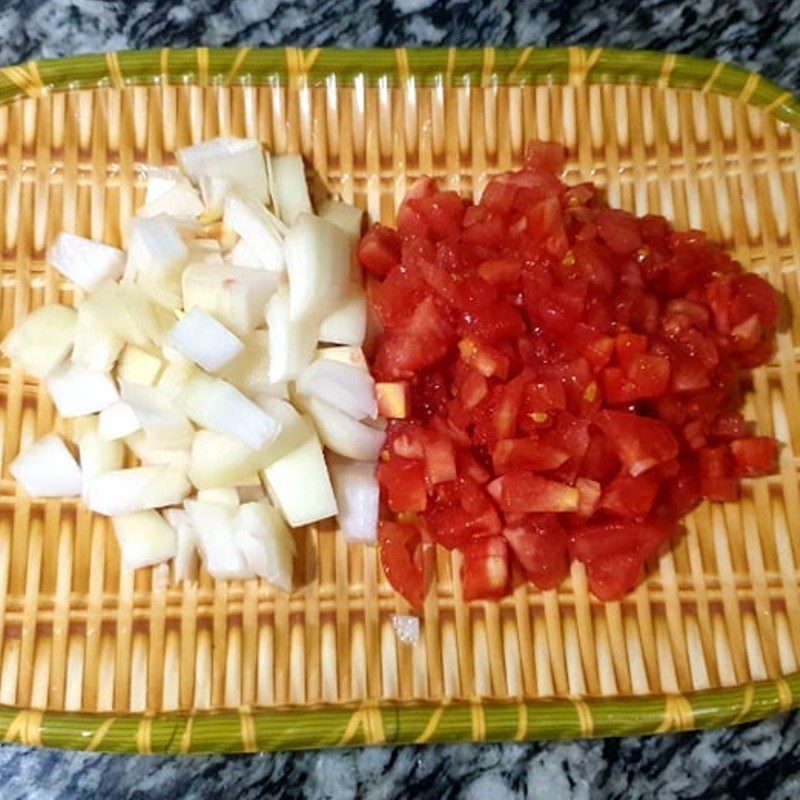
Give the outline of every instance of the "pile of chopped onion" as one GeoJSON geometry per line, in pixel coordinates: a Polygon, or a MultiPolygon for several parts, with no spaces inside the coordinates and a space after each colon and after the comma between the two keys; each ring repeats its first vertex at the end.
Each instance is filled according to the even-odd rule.
{"type": "Polygon", "coordinates": [[[77,309],[55,304],[35,310],[6,337],[1,349],[19,367],[44,382],[61,417],[73,421],[71,440],[51,433],[28,446],[11,465],[11,473],[30,494],[39,497],[79,497],[92,511],[111,517],[125,565],[135,569],[173,559],[174,580],[196,579],[199,555],[211,575],[220,578],[262,578],[283,591],[292,588],[293,528],[336,516],[347,539],[370,542],[376,539],[379,506],[375,466],[385,436],[377,414],[375,387],[361,349],[366,335],[366,303],[352,251],[361,234],[362,212],[335,200],[326,200],[315,216],[300,156],[269,156],[256,141],[221,137],[178,151],[179,168],[148,169],[145,203],[130,226],[128,252],[63,232],[49,251],[49,263],[86,295],[77,309]],[[140,464],[126,458],[126,445],[140,464]]]}

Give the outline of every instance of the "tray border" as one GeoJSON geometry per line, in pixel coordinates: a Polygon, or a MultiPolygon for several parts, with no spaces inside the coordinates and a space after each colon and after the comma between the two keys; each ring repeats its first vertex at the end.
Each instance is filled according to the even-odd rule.
{"type": "MultiPolygon", "coordinates": [[[[800,705],[800,671],[785,677],[690,693],[653,695],[629,698],[563,698],[529,701],[502,700],[379,702],[197,712],[120,714],[47,711],[0,705],[0,741],[61,749],[134,754],[183,754],[238,753],[351,746],[582,738],[655,734],[720,727],[754,721],[800,705]]],[[[556,49],[525,48],[435,49],[234,48],[218,49],[202,48],[112,52],[36,61],[0,68],[0,104],[61,90],[115,86],[197,83],[201,85],[324,85],[334,74],[339,85],[387,83],[395,87],[413,78],[422,85],[492,85],[614,83],[713,91],[759,107],[800,131],[800,99],[753,72],[723,62],[677,54],[643,51],[572,47],[556,49]]]]}

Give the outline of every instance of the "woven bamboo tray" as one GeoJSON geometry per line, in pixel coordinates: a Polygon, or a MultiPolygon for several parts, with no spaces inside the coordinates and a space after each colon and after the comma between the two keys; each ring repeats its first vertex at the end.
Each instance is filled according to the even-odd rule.
{"type": "Polygon", "coordinates": [[[22,445],[61,424],[39,383],[0,363],[2,462],[0,509],[0,737],[7,742],[118,752],[222,752],[383,743],[596,736],[662,732],[743,722],[795,705],[800,699],[800,504],[799,267],[800,251],[800,104],[754,74],[718,63],[648,53],[530,49],[465,51],[199,50],[107,54],[0,69],[0,325],[4,334],[26,313],[45,302],[73,302],[77,295],[43,261],[47,244],[62,228],[119,245],[143,193],[142,164],[173,164],[176,148],[223,133],[259,138],[273,152],[301,151],[327,187],[389,223],[411,180],[426,172],[466,195],[480,190],[491,173],[517,166],[528,138],[560,139],[569,150],[567,179],[599,181],[614,206],[666,214],[680,228],[701,227],[784,294],[794,319],[779,336],[775,361],[754,372],[745,410],[763,432],[784,441],[778,476],[746,482],[739,504],[703,505],[687,520],[686,535],[655,562],[648,581],[622,602],[603,604],[592,599],[580,564],[560,590],[543,593],[524,585],[501,603],[463,603],[458,555],[440,551],[429,560],[438,580],[426,603],[421,641],[415,648],[397,642],[390,616],[408,610],[384,581],[375,549],[346,545],[331,527],[310,528],[299,535],[298,584],[291,597],[277,596],[257,580],[168,585],[164,568],[133,573],[120,565],[116,543],[107,523],[74,501],[32,501],[9,477],[8,466],[22,445]]]}

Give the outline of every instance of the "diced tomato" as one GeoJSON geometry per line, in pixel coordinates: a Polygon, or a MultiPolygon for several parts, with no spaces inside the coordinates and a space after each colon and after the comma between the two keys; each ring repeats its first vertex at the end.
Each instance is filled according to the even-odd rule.
{"type": "Polygon", "coordinates": [[[754,314],[758,316],[762,328],[771,329],[777,324],[778,310],[776,295],[771,285],[760,277],[751,273],[738,276],[734,285],[734,295],[731,302],[730,313],[731,324],[734,328],[748,319],[754,314]]]}
{"type": "Polygon", "coordinates": [[[629,256],[642,246],[642,239],[635,218],[626,212],[615,210],[605,209],[598,214],[597,223],[599,234],[615,255],[620,256],[629,256]]]}
{"type": "Polygon", "coordinates": [[[564,512],[577,510],[579,502],[579,494],[577,489],[564,483],[544,478],[530,471],[514,471],[497,478],[489,484],[488,491],[498,503],[503,511],[518,513],[549,512],[564,512]]]}
{"type": "Polygon", "coordinates": [[[649,521],[625,521],[588,524],[570,531],[570,551],[573,556],[584,563],[588,563],[625,552],[636,552],[644,560],[651,557],[662,543],[666,541],[674,534],[675,526],[671,520],[651,520],[649,521]]]}
{"type": "Polygon", "coordinates": [[[455,454],[452,441],[441,433],[427,432],[424,439],[424,453],[427,479],[430,484],[436,484],[455,480],[457,476],[455,454]]]}
{"type": "Polygon", "coordinates": [[[380,278],[384,277],[395,267],[400,263],[400,243],[396,232],[392,229],[376,223],[367,232],[360,241],[357,250],[357,258],[361,266],[372,274],[380,278]]]}
{"type": "Polygon", "coordinates": [[[582,517],[587,518],[591,516],[597,508],[602,494],[602,487],[600,483],[594,480],[580,476],[575,483],[575,487],[578,491],[579,495],[577,514],[582,517]]]}
{"type": "Polygon", "coordinates": [[[600,432],[592,430],[590,434],[589,444],[580,466],[581,474],[603,484],[609,483],[619,471],[621,464],[616,454],[616,450],[612,443],[600,432]]]}
{"type": "Polygon", "coordinates": [[[475,369],[470,369],[461,386],[459,394],[460,399],[466,409],[470,410],[476,406],[488,395],[489,387],[486,377],[475,369]]]}
{"type": "Polygon", "coordinates": [[[698,391],[710,387],[710,375],[709,370],[699,359],[677,353],[671,360],[671,380],[670,387],[673,392],[681,393],[698,391]]]}
{"type": "Polygon", "coordinates": [[[501,379],[507,378],[509,367],[509,359],[500,352],[486,343],[476,338],[470,337],[459,340],[458,349],[462,360],[474,368],[485,377],[497,377],[501,379]]]}
{"type": "Polygon", "coordinates": [[[623,369],[627,370],[636,356],[646,353],[648,346],[648,340],[647,336],[627,332],[618,335],[615,339],[615,348],[617,360],[623,369]]]}
{"type": "Polygon", "coordinates": [[[520,524],[509,526],[503,529],[503,535],[509,544],[514,555],[532,582],[542,591],[556,588],[569,573],[568,545],[566,532],[553,514],[534,514],[526,516],[520,524]]]}
{"type": "Polygon", "coordinates": [[[730,449],[734,459],[737,475],[750,477],[771,474],[776,471],[777,461],[777,441],[770,437],[745,437],[730,442],[730,449]]]}
{"type": "Polygon", "coordinates": [[[415,610],[421,609],[426,591],[422,557],[422,543],[419,530],[416,525],[383,520],[379,526],[378,536],[381,560],[385,574],[395,590],[404,597],[415,610]]]}
{"type": "Polygon", "coordinates": [[[598,334],[589,326],[580,322],[576,327],[574,333],[577,345],[582,356],[588,361],[595,373],[606,366],[612,359],[615,349],[615,341],[612,337],[598,334]]]}
{"type": "Polygon", "coordinates": [[[555,469],[562,465],[569,457],[568,453],[549,443],[535,438],[528,438],[506,439],[498,441],[492,449],[492,459],[495,472],[501,474],[516,470],[528,470],[536,472],[555,469]]]}
{"type": "Polygon", "coordinates": [[[634,477],[657,465],[675,458],[678,454],[678,443],[668,427],[658,421],[627,412],[604,410],[595,415],[594,422],[613,444],[623,465],[628,471],[634,477]]]}
{"type": "Polygon", "coordinates": [[[687,514],[701,502],[702,498],[699,477],[696,466],[690,463],[683,463],[679,471],[667,484],[667,501],[671,512],[677,517],[681,517],[687,514]]]}
{"type": "Polygon", "coordinates": [[[461,448],[456,454],[456,465],[458,469],[458,474],[469,478],[477,483],[484,484],[492,477],[488,470],[480,464],[473,454],[461,448]]]}
{"type": "Polygon", "coordinates": [[[652,509],[660,484],[660,478],[652,470],[635,477],[623,473],[617,476],[604,490],[600,503],[601,508],[613,515],[626,518],[644,518],[652,509]]]}
{"type": "Polygon", "coordinates": [[[536,171],[541,171],[558,174],[563,170],[566,158],[566,151],[563,145],[554,142],[532,141],[525,147],[524,164],[530,169],[536,171]]]}
{"type": "Polygon", "coordinates": [[[542,413],[549,414],[566,410],[567,406],[566,394],[562,383],[556,379],[547,379],[543,380],[537,380],[526,385],[522,409],[523,413],[532,414],[542,413]]]}
{"type": "Polygon", "coordinates": [[[496,509],[492,505],[488,505],[479,512],[465,510],[461,507],[454,507],[434,510],[426,515],[434,541],[448,549],[462,548],[475,538],[497,535],[501,532],[502,524],[496,509]]]}
{"type": "Polygon", "coordinates": [[[462,571],[462,578],[464,599],[468,601],[479,599],[501,599],[508,591],[510,579],[509,554],[505,539],[501,535],[474,540],[464,548],[464,561],[462,571]]]}
{"type": "Polygon", "coordinates": [[[667,358],[647,353],[635,355],[631,360],[626,370],[627,377],[636,387],[638,398],[657,397],[664,394],[669,389],[671,363],[667,358]]]}
{"type": "Polygon", "coordinates": [[[389,379],[410,378],[419,370],[436,363],[446,355],[452,338],[451,330],[445,318],[437,308],[433,299],[429,296],[421,302],[407,324],[388,333],[379,346],[375,361],[375,370],[379,376],[383,376],[389,379]]]}
{"type": "Polygon", "coordinates": [[[739,485],[730,448],[726,444],[714,447],[705,447],[698,450],[700,484],[703,495],[708,499],[713,501],[728,502],[738,500],[739,492],[739,485]]]}
{"type": "Polygon", "coordinates": [[[590,589],[601,599],[620,599],[642,579],[645,565],[673,535],[678,521],[704,498],[729,502],[738,496],[740,477],[770,474],[776,469],[777,441],[752,434],[741,412],[741,370],[766,363],[772,357],[779,309],[775,291],[767,281],[747,272],[700,231],[675,232],[662,216],[640,217],[604,206],[592,183],[568,187],[556,177],[565,157],[562,145],[535,142],[527,149],[525,168],[491,177],[477,205],[439,187],[427,176],[414,182],[397,215],[397,232],[374,225],[360,244],[357,255],[366,272],[372,334],[369,348],[380,413],[390,420],[377,472],[384,506],[403,519],[418,519],[417,538],[465,551],[464,585],[466,597],[499,597],[510,589],[508,543],[529,579],[542,588],[553,588],[568,574],[570,557],[586,562],[590,589]]]}
{"type": "Polygon", "coordinates": [[[496,301],[481,308],[467,312],[459,326],[459,330],[467,335],[481,339],[490,344],[496,344],[503,341],[520,336],[525,330],[525,324],[520,314],[510,303],[503,301],[496,301]]]}
{"type": "Polygon", "coordinates": [[[629,405],[638,399],[640,395],[639,387],[631,380],[626,376],[622,368],[616,367],[607,367],[601,371],[602,379],[603,392],[606,399],[610,404],[619,405],[629,405]]]}
{"type": "Polygon", "coordinates": [[[517,420],[525,389],[530,378],[523,374],[501,387],[496,387],[494,393],[495,401],[493,407],[492,421],[496,439],[512,438],[516,432],[517,420]]]}
{"type": "Polygon", "coordinates": [[[423,512],[427,506],[427,498],[424,465],[419,461],[395,456],[386,461],[379,464],[377,471],[379,483],[386,490],[389,508],[395,512],[423,512]]]}
{"type": "Polygon", "coordinates": [[[415,309],[424,297],[424,289],[421,282],[413,279],[405,269],[398,268],[392,270],[382,282],[374,279],[368,280],[368,297],[370,305],[381,325],[387,330],[403,324],[410,319],[415,309]]]}
{"type": "Polygon", "coordinates": [[[515,284],[519,277],[521,272],[521,262],[515,259],[497,259],[483,262],[478,269],[478,275],[485,280],[492,284],[507,286],[515,284]]]}
{"type": "Polygon", "coordinates": [[[590,591],[599,599],[603,601],[617,601],[622,599],[634,589],[642,580],[644,569],[644,562],[641,556],[635,552],[622,552],[617,554],[596,559],[587,564],[587,574],[590,591]]]}

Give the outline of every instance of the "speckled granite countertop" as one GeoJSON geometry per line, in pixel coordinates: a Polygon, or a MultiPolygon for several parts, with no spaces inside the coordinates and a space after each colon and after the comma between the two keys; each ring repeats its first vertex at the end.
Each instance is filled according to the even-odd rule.
{"type": "MultiPolygon", "coordinates": [[[[795,713],[739,729],[655,738],[560,743],[381,748],[240,757],[153,758],[92,755],[0,746],[0,797],[6,800],[21,798],[209,798],[268,797],[351,798],[467,798],[498,800],[514,797],[601,798],[800,797],[800,714],[795,713]]],[[[0,0],[0,64],[81,52],[161,46],[287,45],[390,46],[402,45],[549,45],[578,44],[661,49],[729,60],[759,72],[794,91],[800,91],[800,0],[446,0],[200,0],[169,2],[161,0],[0,0]]]]}

